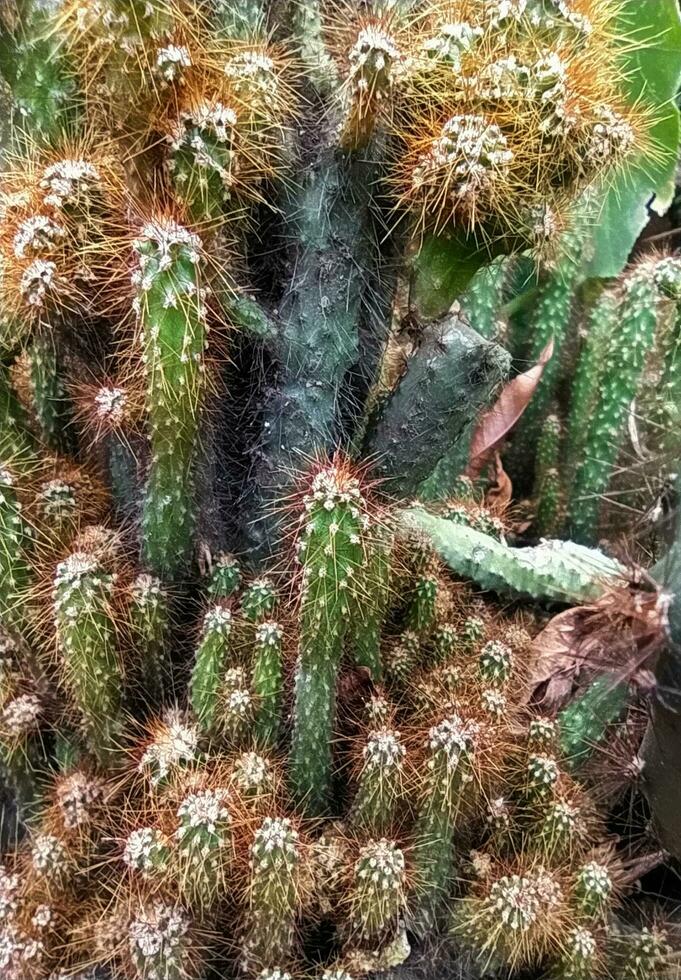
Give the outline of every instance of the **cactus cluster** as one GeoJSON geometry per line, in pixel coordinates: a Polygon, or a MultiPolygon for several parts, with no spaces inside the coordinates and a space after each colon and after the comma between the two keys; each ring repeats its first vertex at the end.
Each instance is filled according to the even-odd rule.
{"type": "MultiPolygon", "coordinates": [[[[569,541],[516,549],[515,509],[465,473],[478,419],[494,402],[518,355],[507,322],[508,274],[534,262],[558,271],[542,291],[524,356],[537,357],[551,337],[561,358],[571,352],[567,326],[591,204],[664,155],[657,142],[670,110],[649,78],[648,43],[627,27],[620,0],[381,0],[347,6],[333,0],[29,0],[0,12],[0,95],[12,118],[0,138],[0,973],[9,980],[202,980],[231,974],[257,980],[345,980],[399,969],[417,951],[446,947],[465,971],[568,980],[643,979],[667,969],[673,945],[657,905],[646,915],[630,900],[634,843],[620,834],[622,783],[604,751],[609,742],[630,749],[633,794],[643,693],[624,679],[599,676],[545,718],[535,703],[532,677],[543,604],[590,600],[627,577],[618,561],[569,541]],[[640,53],[641,96],[632,91],[632,53],[640,53]]],[[[542,533],[559,528],[565,511],[578,538],[596,526],[593,504],[608,484],[631,402],[643,384],[653,343],[665,378],[657,416],[670,428],[677,389],[678,258],[647,260],[600,296],[579,362],[571,418],[554,405],[561,364],[551,363],[516,440],[534,457],[542,533]],[[565,454],[578,461],[565,507],[565,454]]]]}
{"type": "Polygon", "coordinates": [[[254,977],[313,970],[316,954],[305,937],[319,919],[328,925],[333,970],[352,977],[393,967],[407,959],[413,944],[443,940],[483,967],[506,970],[545,969],[558,978],[597,979],[601,966],[637,962],[637,943],[662,968],[669,943],[656,933],[618,931],[617,908],[624,899],[627,851],[608,830],[609,802],[601,801],[591,772],[605,731],[616,732],[635,695],[620,686],[613,699],[606,684],[552,719],[535,713],[526,706],[534,653],[532,616],[519,622],[451,576],[421,537],[402,531],[349,462],[338,459],[315,467],[291,507],[299,514],[294,567],[269,577],[251,577],[226,556],[205,575],[193,638],[194,660],[186,682],[172,684],[173,602],[156,580],[127,566],[120,538],[95,525],[75,530],[67,558],[55,555],[52,593],[35,601],[54,606],[53,639],[43,642],[35,674],[8,648],[3,684],[2,741],[4,766],[19,782],[29,758],[34,784],[26,836],[6,858],[3,882],[3,952],[11,978],[70,976],[95,965],[120,977],[207,977],[214,968],[254,977]],[[376,625],[371,551],[378,546],[386,563],[386,599],[376,625]],[[47,751],[49,725],[59,718],[72,743],[55,772],[47,751]],[[148,669],[144,727],[127,718],[123,707],[135,704],[135,670],[148,669]],[[378,676],[359,658],[355,636],[364,627],[375,637],[378,676]],[[43,679],[57,666],[60,688],[48,698],[43,679]],[[364,602],[373,612],[362,622],[364,602]]]}

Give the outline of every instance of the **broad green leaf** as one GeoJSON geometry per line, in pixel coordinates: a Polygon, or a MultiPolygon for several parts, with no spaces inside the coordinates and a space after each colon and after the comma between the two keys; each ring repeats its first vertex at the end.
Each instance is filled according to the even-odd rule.
{"type": "Polygon", "coordinates": [[[461,232],[452,232],[439,235],[429,235],[425,237],[422,246],[413,263],[412,302],[416,309],[426,318],[436,318],[445,314],[459,294],[463,291],[482,264],[490,260],[490,253],[477,242],[473,236],[467,236],[461,232]]]}
{"type": "Polygon", "coordinates": [[[645,103],[659,106],[659,119],[652,128],[651,136],[656,150],[650,156],[640,155],[614,182],[606,194],[595,225],[592,257],[586,269],[586,276],[600,278],[617,277],[627,263],[633,245],[648,221],[650,205],[658,213],[663,213],[669,206],[673,192],[680,133],[679,113],[674,103],[681,77],[681,20],[676,0],[625,0],[620,19],[620,32],[626,43],[635,42],[625,58],[624,67],[627,74],[628,96],[633,105],[640,97],[645,103]]]}

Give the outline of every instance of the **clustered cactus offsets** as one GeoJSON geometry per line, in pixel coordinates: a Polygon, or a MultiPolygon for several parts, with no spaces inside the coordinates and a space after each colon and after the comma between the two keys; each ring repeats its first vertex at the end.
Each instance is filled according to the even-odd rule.
{"type": "Polygon", "coordinates": [[[421,537],[395,531],[393,518],[351,464],[341,459],[316,466],[288,509],[296,529],[297,571],[266,578],[248,576],[229,555],[218,559],[203,583],[189,675],[172,657],[177,596],[127,563],[122,535],[99,525],[70,526],[48,553],[41,540],[53,530],[49,518],[36,510],[26,547],[28,576],[52,567],[52,588],[29,592],[34,623],[3,640],[1,739],[4,769],[29,817],[27,833],[6,856],[0,881],[1,963],[11,979],[109,975],[130,978],[203,978],[214,974],[354,976],[394,969],[407,959],[414,944],[447,941],[471,969],[515,975],[530,968],[555,978],[648,977],[664,969],[671,951],[657,911],[634,923],[626,907],[634,851],[612,831],[613,793],[601,793],[605,768],[616,798],[637,779],[635,758],[642,725],[637,695],[611,680],[552,719],[528,707],[537,623],[530,612],[511,614],[454,580],[421,537]],[[608,743],[620,733],[632,753],[628,772],[612,773],[608,743]],[[375,577],[377,551],[388,569],[375,577]]]}
{"type": "MultiPolygon", "coordinates": [[[[461,975],[583,980],[662,977],[673,959],[674,931],[665,900],[647,900],[639,879],[662,862],[642,809],[638,752],[646,716],[645,672],[600,671],[548,709],[534,699],[546,604],[588,602],[626,582],[627,570],[613,558],[567,540],[515,548],[516,514],[465,473],[477,419],[494,402],[518,355],[504,321],[510,252],[518,283],[528,262],[557,272],[538,305],[539,323],[524,352],[536,358],[573,301],[576,256],[604,198],[667,163],[676,119],[647,56],[667,41],[646,35],[629,0],[379,0],[357,3],[308,0],[28,0],[0,10],[0,95],[12,122],[0,131],[0,762],[6,792],[0,838],[0,974],[10,980],[205,980],[224,975],[262,980],[340,980],[401,969],[414,953],[449,950],[461,975]]],[[[567,518],[580,539],[596,522],[575,504],[605,490],[653,338],[667,396],[655,409],[659,428],[670,431],[678,382],[675,319],[678,260],[649,260],[599,296],[567,415],[555,401],[560,359],[549,366],[515,444],[532,445],[542,533],[554,533],[565,513],[564,459],[589,447],[574,475],[567,518]],[[555,409],[538,438],[543,407],[555,409]]],[[[672,30],[672,0],[659,0],[672,30]]]]}

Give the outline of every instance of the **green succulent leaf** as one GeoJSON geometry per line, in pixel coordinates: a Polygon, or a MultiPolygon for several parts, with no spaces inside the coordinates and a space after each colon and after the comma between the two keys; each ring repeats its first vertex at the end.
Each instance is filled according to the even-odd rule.
{"type": "Polygon", "coordinates": [[[625,53],[623,68],[627,75],[628,98],[633,105],[638,100],[661,107],[658,120],[651,130],[653,152],[640,154],[612,185],[606,194],[595,225],[591,260],[587,268],[587,276],[605,278],[619,275],[626,263],[634,243],[649,219],[649,205],[659,214],[664,213],[671,203],[681,129],[679,112],[674,103],[681,78],[681,18],[676,0],[625,0],[620,16],[621,34],[636,39],[636,49],[625,53]]]}

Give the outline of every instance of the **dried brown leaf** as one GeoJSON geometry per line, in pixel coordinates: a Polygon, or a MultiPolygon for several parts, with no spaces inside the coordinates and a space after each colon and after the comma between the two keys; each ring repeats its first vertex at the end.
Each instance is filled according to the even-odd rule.
{"type": "Polygon", "coordinates": [[[467,475],[473,479],[477,478],[490,460],[492,454],[521,417],[530,402],[543,374],[544,368],[553,355],[554,345],[552,339],[543,350],[537,363],[526,372],[517,376],[505,386],[496,402],[480,419],[474,433],[471,445],[467,475]]]}

